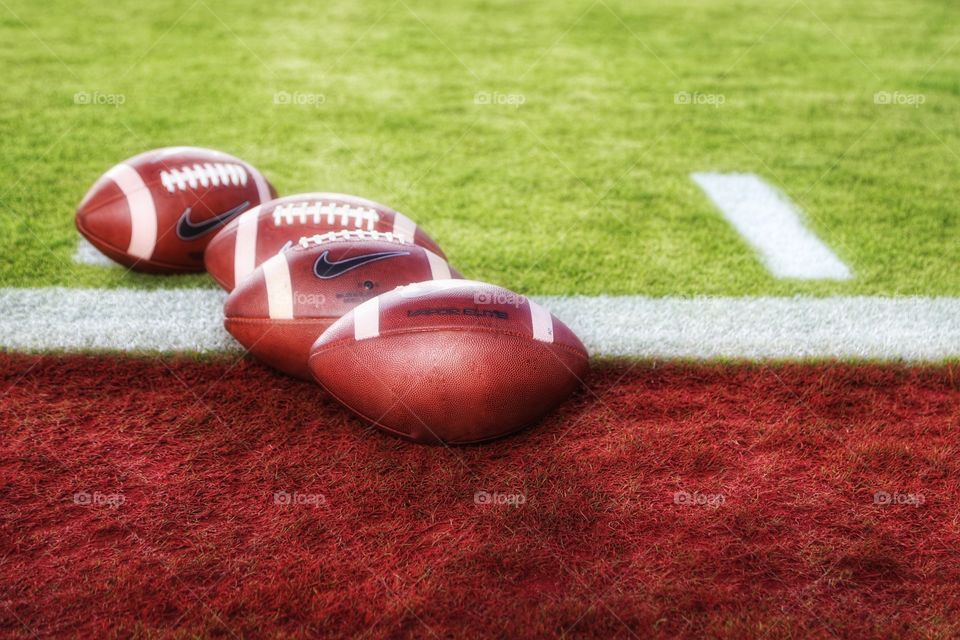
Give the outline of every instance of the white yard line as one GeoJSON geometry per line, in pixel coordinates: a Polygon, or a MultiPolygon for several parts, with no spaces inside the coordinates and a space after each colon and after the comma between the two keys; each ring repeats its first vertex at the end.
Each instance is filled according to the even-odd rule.
{"type": "Polygon", "coordinates": [[[801,297],[787,298],[710,298],[574,297],[541,300],[559,317],[567,321],[590,348],[599,353],[622,356],[763,359],[811,357],[930,361],[960,356],[960,298],[801,297]]]}
{"type": "Polygon", "coordinates": [[[850,269],[811,231],[805,226],[800,211],[781,193],[754,174],[695,173],[690,176],[704,191],[734,228],[754,247],[771,273],[779,278],[848,280],[851,276],[850,269]]]}
{"type": "MultiPolygon", "coordinates": [[[[789,298],[700,298],[592,297],[536,297],[581,336],[592,354],[665,358],[736,358],[759,359],[808,357],[927,361],[960,357],[960,298],[799,297],[789,298]]],[[[226,294],[215,290],[111,290],[48,288],[40,289],[0,289],[0,348],[19,350],[69,350],[92,349],[166,351],[232,351],[240,348],[222,328],[222,304],[226,294]]]]}
{"type": "Polygon", "coordinates": [[[118,267],[119,265],[102,253],[93,245],[83,237],[80,237],[73,258],[74,262],[80,264],[102,267],[118,267]]]}
{"type": "Polygon", "coordinates": [[[0,346],[16,350],[83,349],[181,351],[216,351],[235,348],[235,344],[222,327],[222,306],[225,294],[219,291],[206,289],[148,290],[114,289],[73,289],[56,287],[35,289],[0,289],[0,346]]]}

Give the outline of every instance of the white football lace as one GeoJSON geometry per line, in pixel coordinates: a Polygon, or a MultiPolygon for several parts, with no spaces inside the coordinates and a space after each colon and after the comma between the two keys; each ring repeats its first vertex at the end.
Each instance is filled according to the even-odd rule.
{"type": "Polygon", "coordinates": [[[408,241],[390,232],[365,231],[349,230],[341,230],[299,238],[298,246],[305,248],[322,243],[341,240],[379,240],[404,244],[410,244],[408,241]]]}
{"type": "Polygon", "coordinates": [[[238,186],[247,184],[249,177],[246,168],[241,165],[225,163],[198,163],[161,171],[161,182],[168,192],[183,191],[187,189],[192,189],[225,186],[238,186]]]}
{"type": "Polygon", "coordinates": [[[315,224],[320,224],[325,216],[327,224],[333,225],[338,218],[342,226],[352,225],[358,229],[365,228],[370,231],[374,230],[380,219],[380,215],[376,210],[365,207],[356,207],[346,204],[340,205],[335,202],[314,201],[289,204],[280,204],[273,210],[273,220],[276,227],[285,224],[305,224],[309,221],[315,224]]]}

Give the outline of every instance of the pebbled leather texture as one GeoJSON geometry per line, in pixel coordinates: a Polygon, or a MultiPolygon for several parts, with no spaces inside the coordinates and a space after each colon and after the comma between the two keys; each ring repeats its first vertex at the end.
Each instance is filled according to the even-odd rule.
{"type": "Polygon", "coordinates": [[[564,401],[580,384],[589,371],[589,356],[579,339],[558,319],[552,316],[553,342],[534,339],[529,301],[502,288],[476,281],[432,281],[396,290],[378,298],[378,327],[376,336],[356,341],[354,312],[345,315],[320,336],[311,349],[309,365],[316,381],[361,417],[384,430],[418,442],[431,443],[466,444],[501,437],[535,423],[564,401]]]}

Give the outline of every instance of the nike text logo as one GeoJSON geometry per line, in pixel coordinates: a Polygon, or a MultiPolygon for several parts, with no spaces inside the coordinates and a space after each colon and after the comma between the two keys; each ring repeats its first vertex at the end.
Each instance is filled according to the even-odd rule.
{"type": "Polygon", "coordinates": [[[329,251],[324,251],[314,264],[314,273],[318,278],[325,279],[329,279],[334,278],[346,272],[368,263],[399,256],[409,255],[409,252],[402,251],[388,252],[380,252],[357,256],[334,262],[329,262],[328,257],[329,251]]]}
{"type": "Polygon", "coordinates": [[[204,221],[195,223],[190,218],[191,208],[187,208],[179,219],[176,231],[179,238],[186,240],[193,240],[209,232],[219,226],[224,224],[232,218],[241,213],[249,207],[249,201],[245,201],[239,205],[223,213],[204,221]]]}

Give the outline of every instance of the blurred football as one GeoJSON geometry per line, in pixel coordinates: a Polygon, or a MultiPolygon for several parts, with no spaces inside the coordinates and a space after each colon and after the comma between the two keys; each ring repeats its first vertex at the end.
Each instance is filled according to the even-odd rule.
{"type": "Polygon", "coordinates": [[[274,189],[259,171],[240,159],[218,151],[188,147],[173,147],[146,152],[116,165],[101,177],[88,192],[77,209],[76,225],[81,234],[103,253],[120,264],[141,271],[167,273],[203,271],[203,250],[217,230],[234,217],[276,196],[274,189]]]}
{"type": "Polygon", "coordinates": [[[308,365],[317,381],[350,409],[382,430],[422,443],[468,444],[500,437],[535,423],[555,408],[575,390],[589,370],[587,350],[569,328],[540,305],[501,287],[468,280],[438,280],[403,287],[362,303],[331,326],[312,346],[308,365]]]}
{"type": "Polygon", "coordinates": [[[229,291],[263,262],[302,237],[342,230],[355,230],[387,232],[423,247],[441,257],[446,257],[437,244],[407,216],[379,203],[354,196],[334,193],[309,193],[289,196],[266,203],[239,216],[221,229],[207,247],[205,255],[206,269],[219,284],[229,291]]]}
{"type": "Polygon", "coordinates": [[[437,278],[460,277],[443,258],[429,250],[401,239],[389,233],[342,231],[302,239],[295,245],[268,259],[234,289],[225,302],[225,328],[255,357],[285,373],[305,379],[312,379],[307,363],[311,346],[320,334],[345,313],[362,302],[401,285],[437,278]]]}

